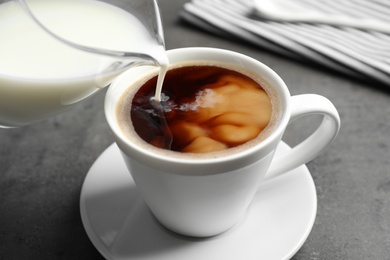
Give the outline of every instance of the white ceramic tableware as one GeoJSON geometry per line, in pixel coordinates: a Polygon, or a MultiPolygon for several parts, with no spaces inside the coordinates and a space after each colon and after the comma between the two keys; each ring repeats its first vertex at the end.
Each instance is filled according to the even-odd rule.
{"type": "Polygon", "coordinates": [[[113,132],[118,146],[122,152],[124,160],[130,172],[146,203],[154,215],[164,226],[173,231],[185,235],[199,237],[205,237],[219,234],[229,229],[243,217],[258,188],[260,182],[277,176],[308,162],[316,157],[333,141],[337,134],[340,126],[340,120],[337,110],[329,100],[322,96],[310,94],[300,95],[291,97],[288,88],[280,77],[268,67],[259,61],[244,55],[227,50],[208,48],[185,48],[167,51],[171,64],[189,61],[206,61],[229,64],[243,68],[258,76],[271,87],[279,99],[281,115],[277,125],[271,134],[264,140],[246,150],[221,157],[203,159],[175,157],[169,150],[165,153],[156,153],[149,149],[145,149],[125,136],[118,124],[116,114],[116,103],[126,89],[140,78],[146,72],[156,68],[148,67],[140,67],[129,70],[114,81],[107,92],[105,102],[105,111],[107,120],[113,132]],[[273,157],[275,151],[280,142],[286,128],[291,121],[310,114],[323,114],[323,120],[321,124],[313,134],[289,151],[279,156],[273,157]]]}

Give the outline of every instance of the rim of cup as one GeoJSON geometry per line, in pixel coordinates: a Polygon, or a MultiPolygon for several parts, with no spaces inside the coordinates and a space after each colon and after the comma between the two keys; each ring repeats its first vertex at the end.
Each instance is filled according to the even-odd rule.
{"type": "Polygon", "coordinates": [[[276,126],[266,138],[258,143],[248,148],[234,153],[230,153],[225,156],[206,158],[173,157],[162,153],[154,153],[137,145],[130,141],[120,129],[116,120],[115,111],[116,104],[122,93],[118,93],[118,85],[127,84],[127,86],[136,81],[142,76],[136,78],[128,79],[130,73],[135,69],[146,71],[154,69],[157,67],[132,68],[118,76],[111,84],[106,94],[105,103],[105,113],[107,121],[116,137],[127,146],[130,147],[136,158],[144,156],[169,164],[173,162],[177,164],[190,165],[205,164],[209,165],[218,164],[229,162],[230,167],[236,168],[240,168],[249,162],[253,163],[258,160],[260,154],[265,155],[273,151],[276,147],[275,142],[279,142],[289,121],[291,112],[289,101],[290,93],[285,83],[276,72],[262,62],[243,54],[228,50],[215,48],[195,47],[183,48],[168,50],[167,54],[171,63],[190,61],[215,61],[215,62],[231,64],[244,68],[258,75],[274,89],[279,99],[281,115],[276,126]],[[247,162],[243,164],[235,167],[233,163],[243,159],[247,162]]]}

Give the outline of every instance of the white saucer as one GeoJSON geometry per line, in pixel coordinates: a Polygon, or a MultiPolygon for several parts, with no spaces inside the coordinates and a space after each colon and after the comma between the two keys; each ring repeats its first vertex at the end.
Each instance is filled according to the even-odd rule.
{"type": "MultiPolygon", "coordinates": [[[[247,260],[258,259],[276,260],[289,259],[298,251],[308,237],[315,220],[317,205],[317,197],[313,180],[306,166],[302,166],[282,176],[269,181],[261,185],[252,204],[245,218],[233,228],[221,235],[205,239],[189,238],[175,234],[162,227],[151,214],[140,196],[115,144],[105,150],[92,166],[84,182],[81,193],[80,206],[82,220],[86,231],[90,239],[99,252],[107,259],[112,260],[124,259],[129,260],[180,260],[219,259],[230,260],[243,259],[247,260]]],[[[291,149],[283,142],[278,149],[278,153],[291,149]]]]}

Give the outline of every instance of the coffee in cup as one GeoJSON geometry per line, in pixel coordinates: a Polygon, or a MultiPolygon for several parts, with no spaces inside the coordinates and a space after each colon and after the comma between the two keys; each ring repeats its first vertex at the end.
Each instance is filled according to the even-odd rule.
{"type": "Polygon", "coordinates": [[[220,153],[232,152],[236,150],[240,150],[259,142],[268,136],[277,121],[278,115],[278,97],[269,84],[254,74],[239,67],[220,63],[198,62],[192,63],[188,62],[171,65],[165,77],[162,92],[162,99],[160,103],[153,101],[157,80],[157,73],[151,73],[143,77],[124,91],[123,95],[117,105],[117,116],[122,130],[128,138],[140,138],[153,146],[178,152],[195,154],[212,152],[215,154],[207,156],[216,156],[215,152],[220,153]]]}

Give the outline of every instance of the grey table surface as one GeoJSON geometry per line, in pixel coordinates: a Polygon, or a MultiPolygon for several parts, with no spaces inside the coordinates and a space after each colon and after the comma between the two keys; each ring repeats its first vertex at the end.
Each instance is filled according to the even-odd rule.
{"type": "MultiPolygon", "coordinates": [[[[178,20],[178,13],[185,1],[160,1],[164,24],[167,49],[194,46],[204,46],[222,48],[237,51],[253,57],[267,64],[281,76],[289,87],[292,94],[315,93],[328,97],[338,109],[342,120],[342,128],[336,141],[318,158],[307,164],[314,180],[318,198],[318,208],[315,224],[306,242],[293,258],[294,260],[337,259],[390,259],[390,92],[376,83],[360,82],[315,65],[291,60],[243,42],[211,35],[178,20]]],[[[0,260],[21,259],[103,259],[88,238],[81,221],[79,209],[80,192],[85,177],[90,167],[98,157],[114,140],[104,117],[103,102],[105,91],[102,92],[66,113],[37,124],[12,130],[0,129],[0,260]]],[[[306,136],[312,129],[315,118],[303,119],[289,127],[284,140],[292,146],[306,136]]]]}

